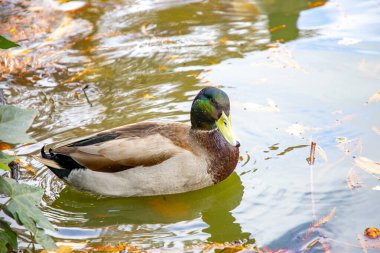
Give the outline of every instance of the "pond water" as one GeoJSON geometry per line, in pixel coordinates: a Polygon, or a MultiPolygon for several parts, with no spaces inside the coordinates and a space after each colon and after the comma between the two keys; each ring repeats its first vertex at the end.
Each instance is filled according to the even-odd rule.
{"type": "MultiPolygon", "coordinates": [[[[213,187],[184,194],[142,198],[102,198],[79,192],[66,185],[40,164],[30,158],[23,159],[37,169],[36,175],[24,173],[21,181],[44,187],[45,191],[42,210],[58,230],[49,232],[57,242],[117,243],[122,242],[177,251],[200,242],[230,242],[241,240],[274,250],[325,252],[327,246],[333,252],[362,252],[359,240],[367,227],[380,227],[379,178],[361,169],[360,161],[380,161],[380,2],[376,0],[340,0],[328,1],[288,0],[179,1],[95,0],[76,12],[62,12],[55,2],[45,1],[6,1],[0,9],[1,32],[21,43],[22,48],[1,52],[3,59],[0,66],[4,78],[0,82],[8,103],[38,110],[38,114],[29,132],[38,142],[32,145],[16,147],[19,155],[37,154],[43,144],[56,144],[62,141],[113,127],[145,120],[189,122],[189,111],[192,100],[200,89],[207,86],[219,86],[230,96],[233,127],[241,142],[241,159],[235,171],[227,180],[213,187]],[[311,139],[317,143],[316,161],[312,167],[308,162],[311,139]],[[309,226],[319,220],[319,227],[309,234],[309,226]],[[88,98],[87,102],[82,90],[86,85],[88,98]],[[38,20],[31,28],[24,26],[38,20]],[[12,33],[12,24],[17,27],[12,33]]],[[[368,253],[379,251],[379,241],[367,240],[368,253]]]]}

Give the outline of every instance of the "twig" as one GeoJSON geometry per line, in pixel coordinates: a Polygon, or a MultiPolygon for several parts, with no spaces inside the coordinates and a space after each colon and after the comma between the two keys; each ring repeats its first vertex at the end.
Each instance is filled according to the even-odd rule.
{"type": "Polygon", "coordinates": [[[316,142],[312,141],[311,145],[310,156],[309,164],[312,165],[314,165],[315,157],[316,142]]]}
{"type": "Polygon", "coordinates": [[[89,85],[87,85],[83,88],[82,89],[82,90],[88,103],[89,103],[90,107],[94,107],[93,106],[87,95],[86,90],[87,89],[89,88],[89,85]]]}

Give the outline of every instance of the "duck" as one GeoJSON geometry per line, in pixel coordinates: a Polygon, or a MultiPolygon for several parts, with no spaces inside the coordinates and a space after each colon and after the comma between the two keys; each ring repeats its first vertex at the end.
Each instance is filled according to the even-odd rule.
{"type": "Polygon", "coordinates": [[[234,170],[239,159],[239,150],[240,144],[232,128],[231,123],[230,103],[228,95],[220,89],[215,87],[206,87],[197,94],[192,103],[190,114],[191,125],[183,123],[171,122],[153,122],[149,121],[130,124],[103,131],[72,141],[67,141],[45,151],[45,146],[42,147],[40,156],[34,157],[40,162],[48,167],[56,176],[75,189],[103,196],[132,197],[164,195],[181,193],[198,190],[219,183],[228,177],[234,170]]]}

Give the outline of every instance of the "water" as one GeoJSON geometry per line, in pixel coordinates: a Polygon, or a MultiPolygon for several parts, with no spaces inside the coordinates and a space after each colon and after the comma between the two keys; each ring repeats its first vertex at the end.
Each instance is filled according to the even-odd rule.
{"type": "MultiPolygon", "coordinates": [[[[378,191],[371,189],[380,184],[376,178],[355,166],[355,158],[361,156],[380,162],[380,137],[375,130],[380,128],[379,103],[373,95],[380,91],[380,3],[374,0],[357,1],[339,0],[324,2],[265,0],[205,1],[95,1],[82,10],[69,14],[50,8],[37,9],[52,3],[32,1],[34,9],[8,2],[2,8],[0,32],[21,40],[29,38],[23,45],[32,50],[18,53],[19,62],[28,61],[27,67],[18,69],[16,59],[9,75],[5,70],[11,65],[1,65],[4,78],[0,82],[8,102],[23,107],[35,108],[39,112],[30,131],[38,143],[16,148],[20,155],[36,154],[43,144],[51,144],[109,128],[145,120],[189,122],[189,111],[193,97],[205,86],[220,86],[227,92],[231,100],[233,126],[241,141],[241,160],[234,174],[224,182],[213,187],[185,194],[144,198],[101,198],[76,191],[65,185],[43,166],[28,158],[24,159],[38,169],[37,175],[24,174],[22,181],[46,188],[42,209],[58,230],[50,232],[56,240],[95,243],[116,243],[120,241],[153,247],[179,249],[202,241],[219,242],[243,240],[270,248],[300,252],[317,238],[334,252],[361,252],[358,236],[368,227],[380,227],[378,191]],[[40,19],[39,27],[27,28],[22,36],[12,33],[9,20],[26,20],[40,19]],[[314,166],[310,167],[307,161],[311,140],[315,140],[320,147],[314,166]],[[311,224],[332,212],[335,208],[335,214],[310,235],[306,235],[311,224]],[[360,179],[362,187],[350,190],[347,181],[350,169],[360,179]],[[85,85],[92,108],[81,90],[85,85]],[[49,25],[57,28],[48,32],[49,25]],[[41,31],[34,34],[27,29],[41,31]]],[[[310,252],[325,252],[321,243],[311,247],[310,252]]],[[[368,241],[368,252],[376,252],[375,241],[368,241]]]]}

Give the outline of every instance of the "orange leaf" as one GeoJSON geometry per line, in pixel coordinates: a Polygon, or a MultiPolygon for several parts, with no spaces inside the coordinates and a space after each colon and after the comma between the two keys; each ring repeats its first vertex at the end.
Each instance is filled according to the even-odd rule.
{"type": "Polygon", "coordinates": [[[69,253],[73,252],[73,249],[71,247],[62,245],[60,246],[56,249],[52,250],[53,249],[46,250],[42,250],[41,253],[69,253]]]}
{"type": "Polygon", "coordinates": [[[36,171],[30,166],[24,163],[19,159],[16,159],[15,162],[28,171],[34,175],[36,174],[36,171]]]}
{"type": "Polygon", "coordinates": [[[308,8],[313,8],[325,5],[327,3],[323,1],[316,1],[318,2],[310,3],[308,4],[308,8]]]}
{"type": "Polygon", "coordinates": [[[229,40],[228,38],[224,37],[225,38],[222,38],[218,41],[222,44],[223,44],[229,40]]]}
{"type": "Polygon", "coordinates": [[[6,143],[0,142],[0,150],[7,150],[12,148],[12,146],[6,143]]]}
{"type": "Polygon", "coordinates": [[[378,239],[376,238],[380,237],[380,230],[378,228],[372,227],[370,227],[365,229],[364,234],[369,238],[374,239],[378,239]]]}
{"type": "Polygon", "coordinates": [[[270,32],[274,32],[278,30],[286,28],[286,25],[281,25],[274,27],[270,29],[270,32]]]}

